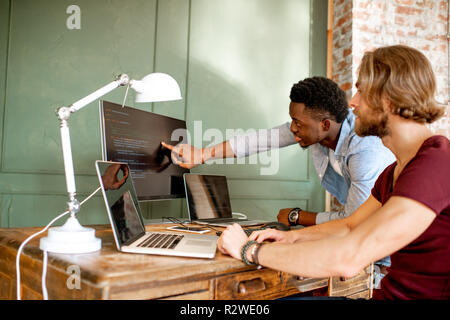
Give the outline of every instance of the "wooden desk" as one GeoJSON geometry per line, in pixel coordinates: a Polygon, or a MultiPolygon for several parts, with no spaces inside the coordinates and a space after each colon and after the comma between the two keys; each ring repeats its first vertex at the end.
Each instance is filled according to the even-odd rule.
{"type": "MultiPolygon", "coordinates": [[[[110,226],[95,226],[96,236],[102,238],[102,249],[98,252],[80,255],[48,254],[47,287],[49,299],[218,299],[222,300],[235,299],[275,299],[303,292],[313,295],[314,290],[320,290],[331,296],[345,296],[357,298],[369,298],[370,272],[364,270],[357,276],[347,280],[338,278],[308,279],[300,279],[295,276],[265,268],[258,270],[228,256],[223,255],[218,251],[214,259],[201,259],[122,253],[117,251],[110,226]]],[[[0,229],[0,299],[16,299],[16,254],[21,243],[30,235],[42,228],[0,229]]],[[[42,299],[41,275],[43,254],[39,247],[39,238],[35,238],[25,246],[20,260],[22,299],[42,299]]],[[[147,226],[147,230],[161,230],[161,225],[147,226]]]]}

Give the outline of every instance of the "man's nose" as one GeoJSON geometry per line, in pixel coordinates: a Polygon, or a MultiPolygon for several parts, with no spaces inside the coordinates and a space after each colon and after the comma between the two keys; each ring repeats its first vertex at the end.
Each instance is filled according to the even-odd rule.
{"type": "Polygon", "coordinates": [[[359,93],[357,93],[359,92],[355,93],[353,97],[350,99],[349,104],[350,108],[353,109],[357,109],[359,106],[359,93]]]}
{"type": "Polygon", "coordinates": [[[290,127],[290,131],[293,133],[296,133],[297,132],[297,128],[292,120],[290,127]]]}

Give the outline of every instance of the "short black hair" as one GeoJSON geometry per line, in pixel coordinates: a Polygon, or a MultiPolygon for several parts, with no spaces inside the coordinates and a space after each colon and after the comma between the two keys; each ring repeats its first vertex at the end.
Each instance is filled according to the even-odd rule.
{"type": "Polygon", "coordinates": [[[310,78],[307,78],[293,85],[290,95],[291,101],[297,103],[303,103],[313,117],[320,120],[330,117],[334,120],[339,123],[343,122],[348,113],[348,104],[345,92],[333,81],[324,77],[314,77],[310,78]]]}

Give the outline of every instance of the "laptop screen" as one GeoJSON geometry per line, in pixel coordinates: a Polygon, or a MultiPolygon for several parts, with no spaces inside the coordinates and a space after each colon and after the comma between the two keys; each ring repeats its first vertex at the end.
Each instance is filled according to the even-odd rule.
{"type": "Polygon", "coordinates": [[[101,183],[106,206],[116,240],[119,246],[127,245],[145,233],[145,228],[140,211],[139,205],[128,165],[124,163],[97,161],[96,163],[98,176],[101,183]]]}
{"type": "Polygon", "coordinates": [[[184,174],[186,197],[188,204],[188,209],[191,220],[196,220],[220,218],[232,218],[232,213],[226,177],[218,175],[184,174]]]}

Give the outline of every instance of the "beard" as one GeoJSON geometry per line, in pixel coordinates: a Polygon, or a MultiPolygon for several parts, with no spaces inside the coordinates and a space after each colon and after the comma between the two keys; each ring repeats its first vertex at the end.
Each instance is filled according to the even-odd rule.
{"type": "Polygon", "coordinates": [[[390,132],[388,125],[388,117],[386,113],[382,112],[378,112],[372,116],[364,116],[362,117],[359,113],[357,120],[360,120],[355,123],[355,132],[358,136],[362,137],[369,136],[376,136],[380,138],[387,136],[390,132]]]}

